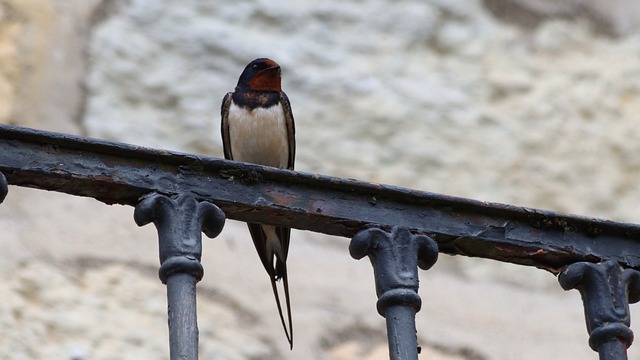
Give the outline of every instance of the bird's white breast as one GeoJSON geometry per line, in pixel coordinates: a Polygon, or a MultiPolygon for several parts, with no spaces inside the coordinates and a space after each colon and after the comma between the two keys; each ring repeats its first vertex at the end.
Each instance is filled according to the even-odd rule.
{"type": "Polygon", "coordinates": [[[233,160],[283,168],[287,168],[289,152],[287,127],[282,106],[278,104],[265,109],[260,107],[250,110],[238,106],[232,102],[229,109],[229,132],[230,144],[233,160]]]}

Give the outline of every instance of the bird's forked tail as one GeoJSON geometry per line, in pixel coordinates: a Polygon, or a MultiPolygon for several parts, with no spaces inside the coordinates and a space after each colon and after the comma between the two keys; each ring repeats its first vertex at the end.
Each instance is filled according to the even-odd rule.
{"type": "Polygon", "coordinates": [[[285,300],[286,312],[287,310],[288,327],[287,327],[283,314],[282,308],[278,291],[276,284],[278,279],[274,276],[271,277],[271,282],[273,291],[282,325],[284,330],[291,349],[293,348],[293,331],[291,311],[289,291],[287,271],[286,270],[286,263],[281,263],[282,268],[284,268],[280,271],[282,281],[285,300]]]}

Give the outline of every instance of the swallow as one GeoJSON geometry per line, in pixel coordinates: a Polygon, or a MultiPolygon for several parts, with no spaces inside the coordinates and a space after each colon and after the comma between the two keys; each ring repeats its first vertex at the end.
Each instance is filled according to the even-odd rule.
{"type": "MultiPolygon", "coordinates": [[[[240,76],[234,92],[227,93],[223,99],[221,111],[221,127],[224,155],[227,159],[293,170],[295,155],[295,126],[289,99],[281,88],[281,68],[275,61],[265,58],[259,58],[249,63],[240,76]]],[[[252,223],[248,223],[249,232],[261,261],[269,276],[283,328],[291,349],[293,345],[293,332],[286,262],[288,253],[290,237],[290,228],[252,223]],[[288,329],[285,322],[276,282],[282,280],[288,323],[288,329]]]]}

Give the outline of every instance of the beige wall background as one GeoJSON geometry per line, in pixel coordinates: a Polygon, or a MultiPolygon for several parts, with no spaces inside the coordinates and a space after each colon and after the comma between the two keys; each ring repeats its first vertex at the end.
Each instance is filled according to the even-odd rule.
{"type": "MultiPolygon", "coordinates": [[[[640,34],[640,9],[633,0],[577,0],[558,2],[543,0],[457,0],[403,1],[365,0],[356,2],[151,0],[0,0],[0,122],[213,156],[222,156],[218,114],[223,95],[233,89],[245,64],[257,57],[271,57],[283,66],[283,87],[292,102],[297,128],[299,170],[403,186],[440,193],[638,223],[640,219],[638,178],[640,174],[640,34]]],[[[168,357],[165,289],[157,278],[157,241],[154,227],[135,227],[132,208],[12,186],[0,210],[0,295],[1,357],[5,359],[163,359],[168,357]]],[[[348,240],[294,230],[289,265],[296,340],[291,353],[281,330],[269,284],[243,224],[229,221],[221,237],[203,240],[205,276],[198,289],[201,359],[387,359],[384,320],[376,312],[372,271],[367,261],[353,261],[347,253],[348,240]]],[[[598,357],[589,349],[579,293],[562,291],[551,273],[487,260],[442,256],[434,268],[421,274],[422,311],[418,314],[418,335],[424,351],[420,359],[523,360],[546,358],[586,359],[598,357]]],[[[640,355],[637,344],[630,349],[630,359],[640,355]]]]}

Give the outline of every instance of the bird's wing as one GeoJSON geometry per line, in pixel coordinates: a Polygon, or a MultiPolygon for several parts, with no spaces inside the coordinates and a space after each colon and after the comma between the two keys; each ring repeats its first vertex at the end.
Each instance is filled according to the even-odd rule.
{"type": "Polygon", "coordinates": [[[260,224],[248,223],[250,234],[261,261],[265,269],[269,275],[277,280],[286,276],[286,268],[285,264],[287,259],[290,235],[290,228],[284,227],[275,227],[275,231],[284,255],[283,259],[276,251],[266,249],[267,239],[267,235],[260,224]]]}
{"type": "Polygon", "coordinates": [[[289,151],[288,163],[287,168],[291,170],[294,170],[295,152],[296,147],[295,140],[295,125],[293,116],[289,100],[287,96],[284,92],[280,92],[280,101],[282,105],[284,112],[285,117],[285,121],[287,128],[289,151]]]}
{"type": "Polygon", "coordinates": [[[221,129],[223,144],[223,150],[225,159],[233,160],[233,157],[231,151],[231,145],[228,116],[229,118],[229,111],[232,101],[232,92],[228,92],[224,97],[222,102],[221,111],[221,129]]]}

